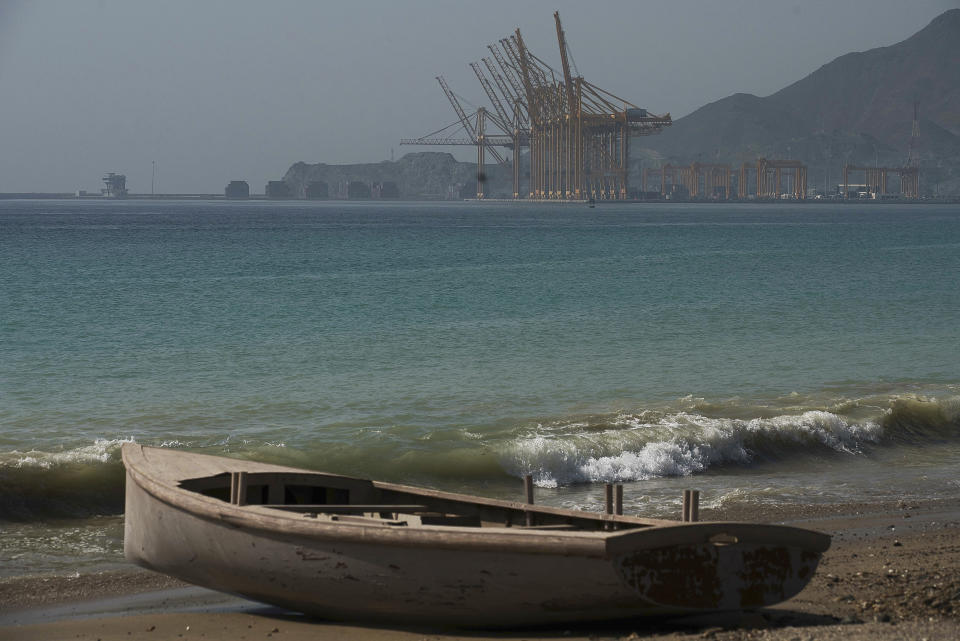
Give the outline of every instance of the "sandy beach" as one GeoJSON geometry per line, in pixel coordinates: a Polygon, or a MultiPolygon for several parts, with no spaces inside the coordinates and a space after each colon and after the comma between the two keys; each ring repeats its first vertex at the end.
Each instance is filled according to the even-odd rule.
{"type": "Polygon", "coordinates": [[[814,580],[801,594],[780,606],[753,612],[707,615],[659,620],[636,620],[570,627],[503,630],[455,630],[432,628],[389,628],[316,620],[184,584],[156,573],[135,569],[65,578],[23,578],[0,582],[0,640],[87,639],[105,641],[120,639],[285,639],[423,640],[544,639],[771,639],[789,641],[813,639],[960,639],[960,500],[912,503],[765,508],[761,514],[751,510],[704,511],[704,519],[759,520],[800,525],[832,534],[834,544],[825,555],[814,580]]]}

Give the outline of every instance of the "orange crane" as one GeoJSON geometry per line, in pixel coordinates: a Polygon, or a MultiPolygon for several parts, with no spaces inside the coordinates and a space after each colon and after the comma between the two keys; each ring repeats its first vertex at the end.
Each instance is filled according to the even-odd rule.
{"type": "Polygon", "coordinates": [[[488,58],[482,58],[490,77],[485,75],[477,62],[470,64],[493,109],[478,108],[475,122],[467,115],[443,78],[437,77],[468,138],[436,137],[444,129],[422,138],[401,140],[401,144],[476,144],[478,153],[478,197],[483,197],[483,166],[485,153],[489,151],[502,165],[507,162],[494,147],[507,147],[513,149],[514,197],[519,198],[521,147],[529,147],[530,184],[527,197],[537,199],[577,200],[586,199],[625,199],[631,196],[629,185],[629,141],[632,136],[656,134],[672,123],[670,114],[656,115],[588,82],[578,73],[571,73],[571,55],[559,14],[555,11],[554,19],[560,52],[562,74],[528,50],[519,29],[496,45],[487,45],[497,65],[488,58]],[[490,135],[485,131],[488,120],[503,133],[490,135]]]}

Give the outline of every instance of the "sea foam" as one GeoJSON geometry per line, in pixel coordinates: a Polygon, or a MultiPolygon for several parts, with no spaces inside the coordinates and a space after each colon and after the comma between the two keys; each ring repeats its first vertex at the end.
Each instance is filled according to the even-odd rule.
{"type": "Polygon", "coordinates": [[[750,419],[713,418],[684,412],[661,415],[620,415],[613,421],[614,427],[600,431],[585,431],[581,429],[540,429],[537,433],[516,439],[503,448],[500,454],[502,465],[511,474],[532,474],[537,485],[544,487],[589,482],[626,482],[666,476],[685,476],[723,465],[744,465],[759,461],[787,459],[805,454],[824,452],[851,454],[863,453],[865,447],[880,442],[883,427],[875,421],[852,422],[830,412],[813,410],[802,414],[750,419]]]}
{"type": "Polygon", "coordinates": [[[106,463],[117,456],[123,443],[133,442],[133,437],[128,438],[110,439],[100,438],[95,440],[92,444],[58,452],[46,452],[35,450],[24,452],[15,451],[0,454],[0,467],[8,466],[18,468],[38,468],[49,469],[59,466],[73,464],[96,463],[106,463]]]}

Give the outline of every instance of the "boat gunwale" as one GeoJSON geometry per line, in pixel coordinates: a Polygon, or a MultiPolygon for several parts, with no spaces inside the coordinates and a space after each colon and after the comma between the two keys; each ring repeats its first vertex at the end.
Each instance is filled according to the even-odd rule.
{"type": "MultiPolygon", "coordinates": [[[[143,468],[158,468],[144,453],[145,449],[167,454],[167,450],[126,442],[121,450],[128,477],[150,496],[174,509],[217,524],[252,530],[271,538],[297,537],[310,539],[408,547],[547,554],[606,558],[640,549],[709,542],[711,536],[721,533],[734,536],[742,543],[753,542],[769,545],[789,545],[822,552],[829,547],[831,537],[815,531],[783,525],[713,521],[692,523],[593,513],[446,492],[371,480],[374,488],[511,510],[577,518],[593,518],[600,522],[620,523],[642,526],[626,530],[594,531],[552,531],[521,527],[473,527],[421,525],[400,527],[374,521],[367,523],[310,519],[254,504],[239,506],[177,486],[173,477],[164,474],[150,475],[143,468]]],[[[366,481],[358,478],[203,454],[177,451],[178,455],[184,455],[211,463],[235,461],[237,467],[256,467],[263,471],[315,474],[348,480],[366,481]]],[[[230,472],[222,467],[214,473],[230,472]]]]}

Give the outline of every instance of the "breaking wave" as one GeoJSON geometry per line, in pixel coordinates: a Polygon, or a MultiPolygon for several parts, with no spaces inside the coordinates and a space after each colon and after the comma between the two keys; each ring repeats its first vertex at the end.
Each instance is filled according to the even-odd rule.
{"type": "MultiPolygon", "coordinates": [[[[37,450],[0,452],[0,521],[27,521],[47,519],[80,518],[119,514],[123,512],[125,471],[122,464],[121,451],[123,443],[134,442],[133,438],[97,439],[91,444],[55,452],[37,450]]],[[[193,445],[176,440],[149,442],[158,447],[184,448],[193,445]]],[[[231,449],[222,442],[210,453],[229,454],[231,449]]],[[[208,443],[192,449],[212,450],[208,443]]],[[[257,457],[255,449],[249,453],[251,458],[257,457]]]]}
{"type": "MultiPolygon", "coordinates": [[[[478,484],[511,484],[520,475],[531,473],[539,486],[548,487],[597,482],[626,482],[723,470],[728,473],[759,464],[803,466],[805,461],[868,455],[878,448],[931,445],[960,437],[960,396],[933,398],[914,395],[889,395],[826,403],[815,409],[803,398],[765,405],[737,400],[719,404],[684,397],[670,407],[644,411],[559,419],[548,423],[461,429],[425,433],[396,428],[341,430],[334,436],[294,434],[280,443],[272,432],[263,440],[197,439],[158,439],[145,443],[272,462],[291,466],[459,490],[475,489],[478,484]]],[[[122,512],[124,474],[119,448],[130,439],[101,439],[87,445],[57,452],[29,451],[0,452],[0,521],[22,521],[118,514],[122,512]]]]}
{"type": "MultiPolygon", "coordinates": [[[[668,476],[685,476],[715,468],[783,461],[801,461],[806,457],[867,454],[873,447],[903,444],[923,444],[960,437],[960,397],[934,399],[912,396],[886,399],[887,409],[873,412],[873,416],[862,417],[871,402],[844,400],[832,411],[819,409],[750,419],[712,416],[691,412],[644,412],[634,415],[622,414],[607,422],[580,422],[538,427],[533,433],[516,439],[501,450],[502,465],[513,475],[532,474],[536,484],[543,487],[593,482],[628,482],[668,476]]],[[[734,407],[716,413],[740,413],[743,409],[734,407]]],[[[700,408],[706,404],[683,399],[700,408]]],[[[766,413],[758,408],[752,408],[755,413],[766,413]]]]}
{"type": "Polygon", "coordinates": [[[780,460],[803,455],[835,453],[860,454],[867,446],[880,443],[883,427],[872,421],[853,423],[827,411],[808,411],[799,415],[749,419],[712,418],[696,414],[680,413],[663,416],[619,416],[609,430],[551,434],[549,430],[515,441],[503,456],[505,466],[516,473],[531,473],[537,484],[543,487],[589,482],[626,482],[665,476],[683,476],[705,471],[712,467],[780,460]]]}
{"type": "Polygon", "coordinates": [[[120,448],[124,439],[98,439],[93,444],[59,452],[19,451],[0,453],[0,520],[28,520],[45,517],[77,518],[100,514],[115,514],[122,511],[124,471],[120,457],[120,448]]]}

